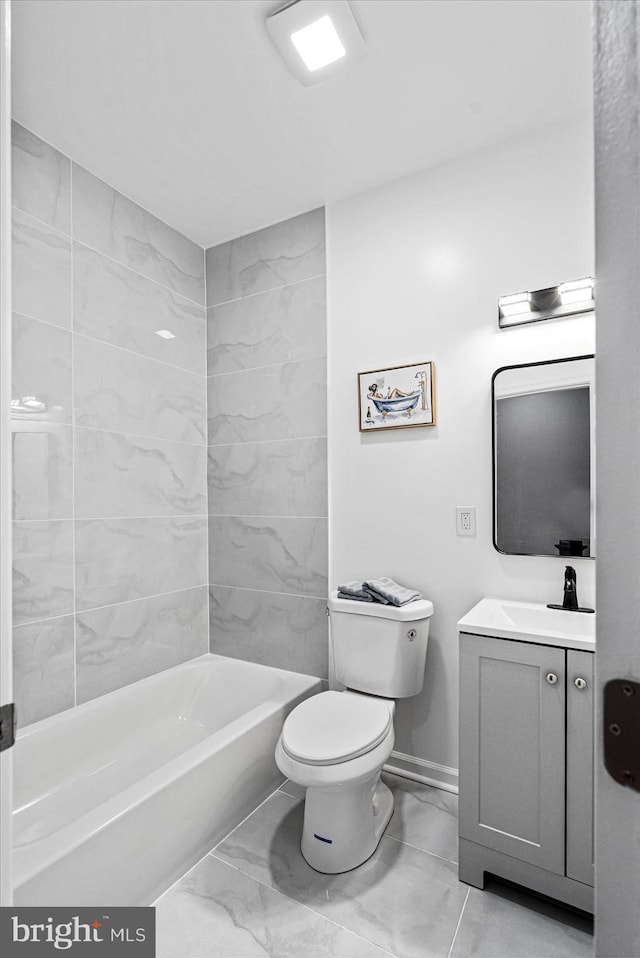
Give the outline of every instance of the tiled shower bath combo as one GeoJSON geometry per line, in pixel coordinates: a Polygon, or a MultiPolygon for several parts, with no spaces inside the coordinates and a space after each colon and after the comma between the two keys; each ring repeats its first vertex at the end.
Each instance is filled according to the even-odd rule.
{"type": "Polygon", "coordinates": [[[324,213],[322,209],[206,251],[207,310],[205,310],[205,251],[20,126],[14,123],[14,255],[13,396],[42,402],[40,413],[17,401],[14,413],[14,648],[16,697],[21,727],[209,651],[327,678],[325,601],[327,592],[326,343],[324,213]]]}

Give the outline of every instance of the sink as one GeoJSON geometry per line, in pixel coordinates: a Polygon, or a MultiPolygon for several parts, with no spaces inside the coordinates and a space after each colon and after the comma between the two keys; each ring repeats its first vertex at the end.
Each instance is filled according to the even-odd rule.
{"type": "Polygon", "coordinates": [[[542,604],[492,598],[482,598],[457,624],[460,632],[500,637],[548,645],[560,645],[564,647],[595,651],[595,614],[564,611],[548,608],[542,604]]]}

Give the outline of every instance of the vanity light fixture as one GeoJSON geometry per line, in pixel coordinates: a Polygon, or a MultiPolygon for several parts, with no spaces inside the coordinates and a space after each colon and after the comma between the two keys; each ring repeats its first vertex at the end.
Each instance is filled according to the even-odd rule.
{"type": "MultiPolygon", "coordinates": [[[[499,298],[498,303],[499,309],[504,317],[522,316],[530,313],[530,307],[531,295],[528,291],[504,296],[499,298]]],[[[527,321],[522,319],[519,321],[527,321]]]]}
{"type": "Polygon", "coordinates": [[[163,329],[155,331],[157,335],[164,339],[172,339],[177,337],[173,334],[170,330],[163,329]]]}
{"type": "Polygon", "coordinates": [[[581,279],[564,283],[556,286],[530,292],[512,294],[498,298],[498,317],[499,327],[503,328],[550,319],[560,318],[593,311],[595,307],[594,300],[594,281],[592,277],[586,277],[581,279]]]}
{"type": "Polygon", "coordinates": [[[558,288],[562,305],[564,306],[593,300],[593,293],[594,281],[592,277],[587,277],[582,279],[561,284],[558,288]]]}
{"type": "Polygon", "coordinates": [[[346,64],[362,59],[366,54],[366,47],[347,0],[294,0],[267,17],[266,27],[276,47],[292,72],[303,85],[310,85],[329,77],[346,64]]]}

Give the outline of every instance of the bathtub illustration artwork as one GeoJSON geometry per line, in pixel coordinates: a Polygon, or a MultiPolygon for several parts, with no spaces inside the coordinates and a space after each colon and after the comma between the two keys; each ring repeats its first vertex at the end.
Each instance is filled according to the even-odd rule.
{"type": "Polygon", "coordinates": [[[434,366],[432,362],[418,364],[364,372],[358,374],[359,397],[359,427],[361,432],[368,432],[380,429],[397,428],[416,426],[435,425],[434,366]]]}

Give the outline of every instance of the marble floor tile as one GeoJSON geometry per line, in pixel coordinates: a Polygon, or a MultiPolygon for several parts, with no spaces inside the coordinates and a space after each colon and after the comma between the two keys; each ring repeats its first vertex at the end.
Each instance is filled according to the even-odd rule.
{"type": "Polygon", "coordinates": [[[250,878],[211,856],[201,862],[174,888],[158,902],[156,911],[157,925],[158,958],[234,958],[268,955],[276,958],[326,956],[384,956],[387,952],[281,894],[250,878]]]}
{"type": "Polygon", "coordinates": [[[458,881],[456,865],[385,836],[373,856],[357,869],[341,875],[322,875],[309,867],[299,851],[304,807],[300,801],[278,791],[216,848],[213,854],[237,868],[398,956],[418,958],[440,957],[448,953],[468,888],[458,881]]]}
{"type": "Polygon", "coordinates": [[[424,785],[406,778],[385,772],[382,777],[384,782],[390,787],[394,794],[394,812],[387,829],[387,835],[454,862],[458,861],[458,796],[440,789],[424,785]]]}
{"type": "Polygon", "coordinates": [[[590,958],[593,952],[593,924],[590,918],[496,882],[487,885],[484,891],[471,888],[451,953],[451,958],[550,958],[590,958]]]}
{"type": "Polygon", "coordinates": [[[302,786],[287,779],[280,788],[281,791],[292,797],[300,799],[305,799],[306,789],[302,786]]]}

